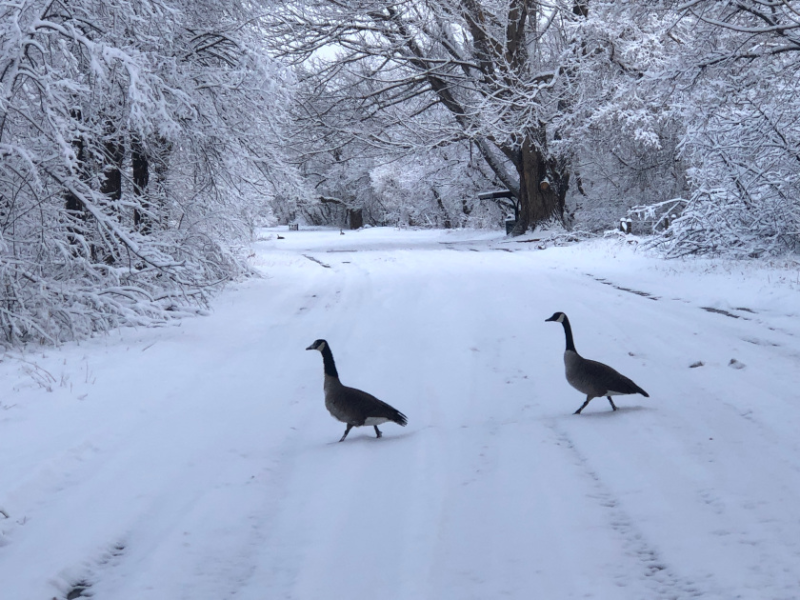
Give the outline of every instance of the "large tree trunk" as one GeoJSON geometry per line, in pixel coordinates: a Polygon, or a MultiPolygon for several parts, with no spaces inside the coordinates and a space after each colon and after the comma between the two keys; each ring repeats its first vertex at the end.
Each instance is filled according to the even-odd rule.
{"type": "MultiPolygon", "coordinates": [[[[121,214],[119,210],[119,202],[122,196],[122,165],[125,155],[125,149],[122,138],[118,131],[115,124],[110,121],[107,124],[107,138],[103,145],[104,156],[106,163],[103,169],[103,179],[100,185],[100,192],[107,197],[118,220],[121,220],[121,214]]],[[[105,248],[93,244],[92,249],[93,260],[97,261],[101,260],[109,265],[117,263],[118,257],[116,248],[109,244],[104,244],[105,248]]]]}
{"type": "Polygon", "coordinates": [[[134,209],[134,227],[141,233],[146,235],[152,232],[152,219],[149,213],[150,205],[146,196],[149,179],[149,161],[145,150],[138,138],[132,139],[132,150],[131,154],[132,162],[132,170],[134,189],[134,193],[140,205],[134,209]]]}
{"type": "MultiPolygon", "coordinates": [[[[77,247],[84,232],[82,227],[78,226],[78,223],[82,223],[86,218],[83,205],[75,194],[68,190],[64,195],[65,206],[68,222],[67,228],[69,232],[68,237],[70,244],[77,247]]],[[[82,138],[76,138],[72,143],[80,170],[84,169],[85,159],[85,155],[84,142],[82,138]]],[[[83,179],[86,174],[81,172],[80,175],[83,179]]]]}
{"type": "Polygon", "coordinates": [[[522,235],[531,227],[555,218],[563,222],[565,198],[568,184],[568,174],[555,160],[545,158],[532,136],[527,136],[520,150],[516,153],[515,162],[520,180],[519,217],[511,235],[522,235]]]}
{"type": "Polygon", "coordinates": [[[116,204],[121,199],[122,193],[122,174],[121,169],[124,158],[124,147],[121,136],[115,131],[115,125],[109,125],[110,134],[108,138],[104,143],[104,154],[107,162],[103,171],[104,175],[103,180],[100,187],[100,191],[116,204]]]}

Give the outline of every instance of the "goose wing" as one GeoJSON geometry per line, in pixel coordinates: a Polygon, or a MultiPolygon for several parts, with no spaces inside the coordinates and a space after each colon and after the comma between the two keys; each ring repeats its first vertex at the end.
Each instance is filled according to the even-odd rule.
{"type": "Polygon", "coordinates": [[[584,369],[588,379],[594,382],[598,387],[604,387],[606,390],[598,395],[605,395],[610,392],[621,394],[634,394],[638,393],[649,398],[649,394],[627,377],[621,374],[611,367],[607,365],[594,360],[584,359],[584,369]]]}
{"type": "Polygon", "coordinates": [[[372,395],[356,388],[345,387],[344,392],[348,399],[348,403],[353,412],[362,422],[369,417],[374,417],[385,418],[402,426],[407,425],[407,417],[396,409],[372,395]]]}

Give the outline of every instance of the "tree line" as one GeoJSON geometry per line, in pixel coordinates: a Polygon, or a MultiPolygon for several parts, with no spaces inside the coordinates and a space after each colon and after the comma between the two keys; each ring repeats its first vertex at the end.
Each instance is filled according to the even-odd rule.
{"type": "Polygon", "coordinates": [[[340,225],[348,209],[359,208],[368,224],[498,227],[514,213],[513,235],[550,224],[570,228],[605,229],[627,215],[669,256],[713,253],[755,257],[799,249],[800,232],[800,0],[658,0],[651,2],[596,0],[317,0],[228,2],[171,0],[0,0],[0,336],[10,343],[59,342],[130,324],[150,325],[202,309],[216,289],[248,272],[244,250],[259,223],[297,221],[340,225]],[[509,197],[480,195],[491,189],[509,190],[509,197]]]}
{"type": "MultiPolygon", "coordinates": [[[[267,16],[273,53],[299,72],[300,109],[295,116],[306,138],[306,176],[323,197],[337,197],[345,203],[369,205],[377,221],[418,224],[498,222],[512,208],[506,199],[493,214],[476,200],[480,187],[509,189],[519,210],[514,235],[550,222],[604,229],[631,213],[670,255],[730,251],[746,257],[798,249],[799,94],[800,2],[793,0],[663,0],[651,2],[592,0],[505,0],[355,1],[304,0],[280,4],[267,16]]],[[[315,215],[320,221],[336,217],[327,205],[315,215]]]]}

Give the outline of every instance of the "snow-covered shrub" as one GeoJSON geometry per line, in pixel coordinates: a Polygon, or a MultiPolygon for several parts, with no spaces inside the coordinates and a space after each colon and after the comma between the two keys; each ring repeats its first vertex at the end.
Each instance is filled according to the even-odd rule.
{"type": "Polygon", "coordinates": [[[674,65],[672,80],[679,83],[674,101],[679,104],[686,130],[680,149],[692,190],[681,213],[657,241],[672,256],[713,253],[752,257],[800,250],[800,86],[800,38],[796,35],[800,2],[794,0],[775,4],[759,0],[724,3],[703,0],[687,4],[683,22],[692,25],[693,44],[687,44],[679,64],[674,65]]]}
{"type": "Polygon", "coordinates": [[[797,116],[800,112],[796,89],[789,90],[774,82],[764,81],[757,87],[728,94],[723,102],[713,105],[713,111],[707,119],[693,121],[684,145],[684,154],[692,165],[689,174],[695,190],[680,218],[673,222],[668,246],[670,254],[705,253],[730,253],[740,256],[754,256],[800,250],[800,124],[797,116]]]}

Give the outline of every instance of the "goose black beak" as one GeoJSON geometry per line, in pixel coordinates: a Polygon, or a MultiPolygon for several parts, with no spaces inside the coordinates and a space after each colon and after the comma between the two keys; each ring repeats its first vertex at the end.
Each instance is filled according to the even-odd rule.
{"type": "Polygon", "coordinates": [[[306,350],[313,350],[316,349],[312,346],[314,345],[307,347],[306,350]]]}

